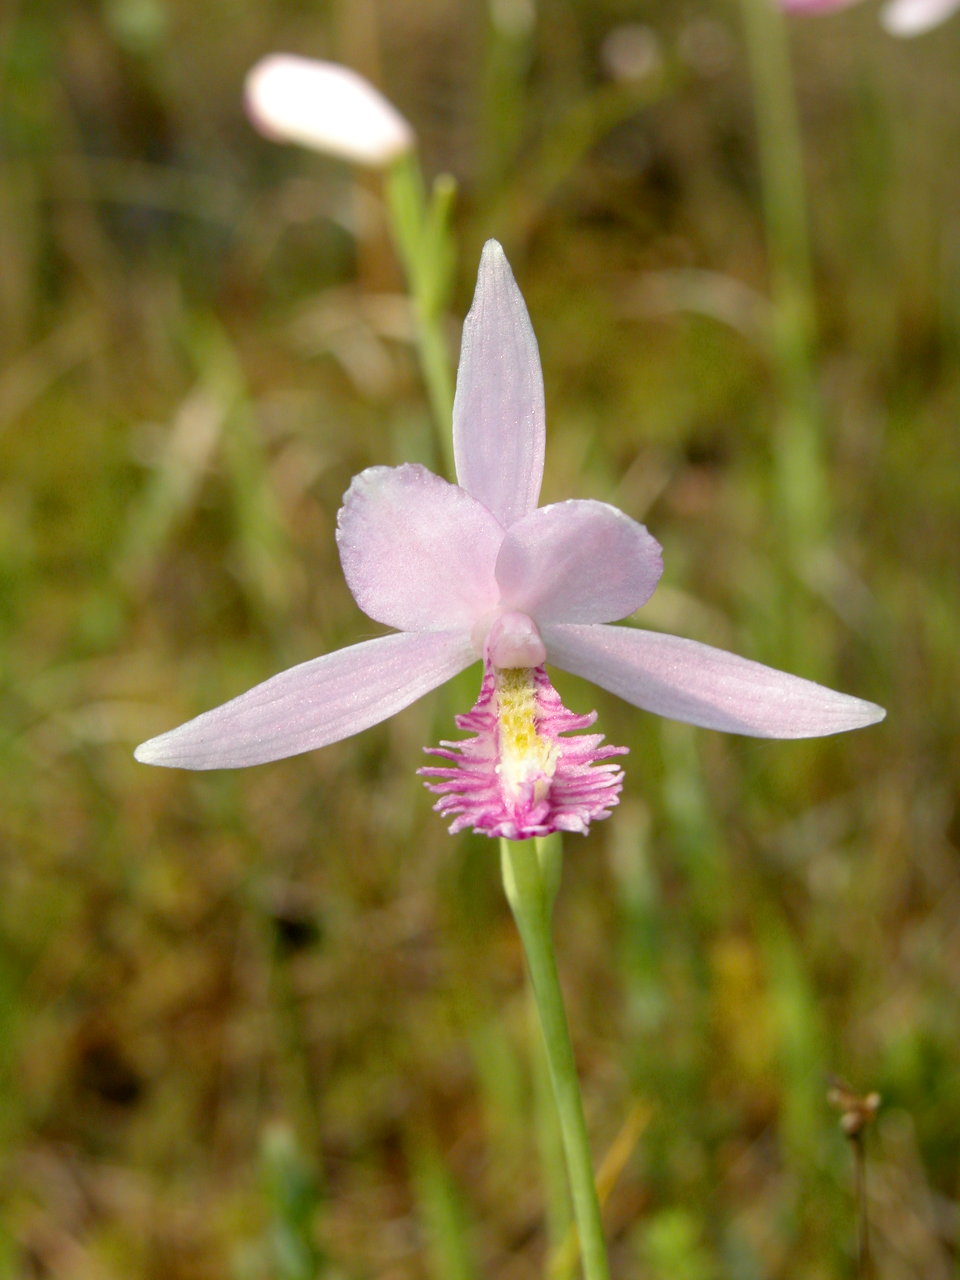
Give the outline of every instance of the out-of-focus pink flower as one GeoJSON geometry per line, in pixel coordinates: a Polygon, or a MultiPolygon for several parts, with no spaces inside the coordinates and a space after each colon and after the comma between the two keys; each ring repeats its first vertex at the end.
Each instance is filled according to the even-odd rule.
{"type": "Polygon", "coordinates": [[[416,144],[412,127],[384,96],[356,72],[338,64],[278,53],[261,59],[246,76],[245,98],[248,115],[257,129],[271,139],[298,144],[371,167],[383,167],[416,144]]]}
{"type": "Polygon", "coordinates": [[[911,36],[921,34],[947,19],[960,7],[960,0],[890,0],[882,12],[881,19],[887,30],[893,34],[901,36],[911,36]]]}
{"type": "MultiPolygon", "coordinates": [[[[888,0],[881,11],[881,22],[890,33],[899,36],[912,36],[922,34],[950,17],[960,6],[960,0],[888,0]]],[[[848,7],[860,0],[780,0],[781,7],[788,12],[801,13],[824,12],[848,7]]]]}
{"type": "Polygon", "coordinates": [[[628,617],[651,596],[662,572],[661,548],[644,527],[607,503],[574,499],[538,508],[545,444],[543,383],[536,341],[522,297],[500,245],[490,240],[483,251],[474,302],[465,323],[453,415],[456,485],[416,465],[370,467],[353,480],[339,515],[337,537],[344,574],[355,599],[369,617],[397,630],[296,666],[137,748],[136,757],[146,763],[195,769],[245,766],[278,759],[338,741],[386,719],[479,660],[485,667],[478,702],[457,724],[474,736],[436,749],[445,764],[422,769],[452,825],[514,840],[561,830],[583,832],[617,802],[623,772],[608,760],[624,749],[604,746],[600,734],[575,734],[596,719],[568,712],[546,675],[546,662],[588,679],[644,710],[704,727],[762,737],[797,738],[835,733],[875,723],[885,712],[869,703],[697,642],[610,623],[628,617]]]}

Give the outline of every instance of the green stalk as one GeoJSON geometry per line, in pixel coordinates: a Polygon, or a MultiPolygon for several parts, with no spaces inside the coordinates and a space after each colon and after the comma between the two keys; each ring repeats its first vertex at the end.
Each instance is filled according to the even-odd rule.
{"type": "Polygon", "coordinates": [[[573,1271],[572,1265],[567,1275],[557,1270],[557,1260],[563,1256],[563,1248],[573,1230],[572,1211],[562,1136],[547,1055],[543,1040],[537,1003],[528,983],[528,1003],[532,1085],[533,1089],[533,1119],[544,1198],[545,1234],[548,1261],[547,1274],[549,1280],[560,1280],[561,1274],[568,1280],[573,1271]]]}
{"type": "Polygon", "coordinates": [[[436,178],[429,199],[415,152],[408,152],[398,157],[387,173],[386,192],[392,235],[403,266],[414,309],[416,348],[435,426],[439,453],[452,479],[454,470],[451,426],[454,388],[444,322],[453,277],[454,249],[450,226],[455,187],[452,179],[446,176],[436,178]]]}
{"type": "Polygon", "coordinates": [[[561,1130],[565,1159],[579,1238],[585,1280],[609,1280],[609,1270],[591,1154],[573,1052],[557,968],[551,928],[552,907],[559,884],[561,847],[558,835],[543,840],[501,841],[501,865],[505,891],[521,936],[540,1023],[561,1130]]]}

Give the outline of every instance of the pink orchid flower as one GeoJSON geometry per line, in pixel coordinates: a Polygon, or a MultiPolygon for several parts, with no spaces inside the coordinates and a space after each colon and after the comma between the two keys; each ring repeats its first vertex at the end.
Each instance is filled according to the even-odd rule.
{"type": "Polygon", "coordinates": [[[353,479],[339,514],[337,540],[346,581],[365,614],[397,631],[294,666],[225,704],[139,746],[135,756],[145,763],[195,769],[248,766],[300,753],[341,740],[390,717],[478,660],[484,663],[479,701],[456,725],[473,736],[435,749],[446,764],[422,769],[453,832],[469,826],[488,835],[517,839],[563,830],[583,832],[617,803],[623,772],[609,758],[625,753],[594,734],[568,734],[593,725],[596,715],[576,715],[565,708],[546,674],[546,662],[588,679],[642,709],[699,726],[762,737],[793,738],[831,734],[875,723],[885,714],[878,706],[691,640],[608,623],[626,618],[650,597],[662,572],[661,549],[646,528],[606,502],[576,499],[538,508],[545,444],[543,383],[536,341],[522,297],[500,245],[490,240],[483,250],[474,302],[465,322],[453,415],[456,485],[415,464],[369,468],[353,479]]]}
{"type": "MultiPolygon", "coordinates": [[[[888,0],[881,13],[881,22],[890,33],[899,36],[911,36],[920,35],[946,20],[960,7],[960,0],[888,0]]],[[[823,12],[844,8],[859,2],[859,0],[780,0],[782,8],[788,12],[803,13],[823,12]]]]}

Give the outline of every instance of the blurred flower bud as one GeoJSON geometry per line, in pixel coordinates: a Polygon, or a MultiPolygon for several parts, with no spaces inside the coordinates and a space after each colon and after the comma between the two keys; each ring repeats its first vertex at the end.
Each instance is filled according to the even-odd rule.
{"type": "Polygon", "coordinates": [[[265,57],[248,73],[245,88],[246,109],[253,124],[262,134],[274,140],[295,143],[365,165],[381,168],[415,145],[414,130],[385,97],[355,71],[341,65],[292,55],[278,54],[265,57]]]}
{"type": "Polygon", "coordinates": [[[921,34],[942,22],[960,8],[959,0],[890,0],[882,12],[881,20],[887,31],[898,36],[912,36],[921,34]]]}

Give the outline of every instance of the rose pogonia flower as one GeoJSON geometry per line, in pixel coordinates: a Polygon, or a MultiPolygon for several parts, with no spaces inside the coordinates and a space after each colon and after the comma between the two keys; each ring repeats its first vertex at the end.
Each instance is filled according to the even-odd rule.
{"type": "MultiPolygon", "coordinates": [[[[888,0],[881,13],[881,21],[889,33],[900,36],[912,36],[922,34],[950,17],[960,6],[960,0],[888,0]]],[[[804,13],[815,13],[848,7],[860,0],[780,0],[782,8],[789,12],[804,13]]]]}
{"type": "Polygon", "coordinates": [[[662,572],[661,548],[645,527],[603,501],[570,500],[538,508],[545,440],[543,383],[536,341],[522,297],[499,243],[489,241],[483,251],[474,301],[465,322],[453,414],[456,485],[415,464],[371,467],[353,479],[339,514],[337,537],[343,572],[356,601],[369,617],[396,630],[291,668],[211,711],[138,747],[136,757],[145,763],[194,769],[248,766],[308,751],[350,736],[393,715],[478,660],[484,663],[479,701],[456,725],[474,736],[435,749],[446,764],[422,769],[440,798],[435,807],[461,827],[515,839],[563,830],[583,832],[617,802],[623,775],[612,759],[626,749],[604,746],[601,735],[571,733],[591,726],[596,717],[567,711],[546,674],[546,662],[588,679],[640,708],[703,727],[763,737],[794,738],[832,734],[877,722],[885,713],[875,705],[698,642],[611,623],[626,618],[650,597],[662,572]]]}
{"type": "Polygon", "coordinates": [[[415,145],[413,129],[387,99],[359,74],[341,65],[292,55],[278,54],[265,57],[248,73],[245,88],[246,109],[255,127],[270,139],[296,143],[368,166],[383,167],[415,145]]]}

